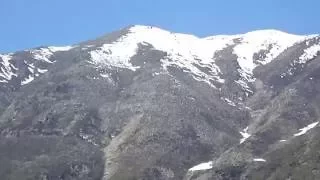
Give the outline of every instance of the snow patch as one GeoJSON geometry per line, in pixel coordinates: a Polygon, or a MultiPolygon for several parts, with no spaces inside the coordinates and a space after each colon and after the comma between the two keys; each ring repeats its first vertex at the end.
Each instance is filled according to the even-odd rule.
{"type": "Polygon", "coordinates": [[[101,77],[106,78],[110,78],[110,75],[108,74],[101,74],[100,73],[101,77]]]}
{"type": "Polygon", "coordinates": [[[253,92],[247,83],[247,81],[242,79],[238,79],[240,80],[233,81],[237,84],[240,85],[241,88],[245,91],[249,93],[253,93],[253,92]]]}
{"type": "Polygon", "coordinates": [[[231,106],[236,106],[236,104],[234,102],[227,98],[220,98],[231,106]]]}
{"type": "Polygon", "coordinates": [[[63,46],[59,47],[53,46],[49,46],[48,49],[52,52],[64,51],[68,51],[74,48],[73,46],[63,46]]]}
{"type": "Polygon", "coordinates": [[[312,123],[307,126],[303,128],[299,129],[301,131],[298,133],[294,134],[294,136],[300,136],[306,133],[310,130],[316,127],[319,123],[320,122],[315,122],[313,123],[312,123]]]}
{"type": "Polygon", "coordinates": [[[152,75],[153,77],[156,76],[160,75],[162,73],[157,72],[153,72],[152,75]]]}
{"type": "Polygon", "coordinates": [[[36,60],[48,62],[46,63],[53,63],[55,62],[50,60],[50,59],[53,55],[53,53],[60,51],[68,51],[75,47],[69,46],[58,47],[54,46],[49,46],[51,47],[36,49],[30,51],[33,56],[36,60]]]}
{"type": "Polygon", "coordinates": [[[33,55],[34,59],[41,61],[44,61],[51,64],[51,63],[55,63],[54,62],[50,60],[50,59],[53,54],[49,49],[45,48],[40,48],[40,50],[31,50],[31,54],[33,55]]]}
{"type": "Polygon", "coordinates": [[[300,56],[298,61],[297,62],[301,64],[305,63],[317,56],[320,51],[320,44],[316,44],[312,46],[311,46],[308,48],[304,50],[304,54],[303,54],[300,56]]]}
{"type": "Polygon", "coordinates": [[[100,76],[104,78],[110,83],[114,85],[115,85],[115,83],[111,76],[111,72],[110,74],[108,73],[101,73],[100,76]]]}
{"type": "Polygon", "coordinates": [[[121,45],[114,43],[116,44],[105,44],[101,47],[96,50],[90,52],[92,62],[97,65],[107,65],[122,68],[126,68],[131,70],[134,71],[140,67],[136,66],[133,66],[130,62],[131,57],[135,54],[136,48],[130,49],[130,42],[127,42],[127,44],[125,43],[121,45]],[[134,51],[134,53],[132,52],[130,51],[134,51]]]}
{"type": "Polygon", "coordinates": [[[1,77],[5,80],[1,80],[1,82],[3,82],[7,83],[9,79],[10,81],[12,78],[12,76],[16,76],[17,78],[17,74],[14,73],[13,70],[17,70],[19,68],[14,67],[14,65],[10,63],[11,59],[12,59],[12,55],[11,54],[1,55],[0,53],[0,59],[2,59],[1,65],[2,63],[2,65],[0,69],[0,77],[1,77]]]}
{"type": "Polygon", "coordinates": [[[34,73],[34,69],[32,67],[28,67],[28,70],[33,74],[34,73]]]}
{"type": "Polygon", "coordinates": [[[207,170],[212,168],[213,166],[213,162],[212,161],[208,162],[202,163],[193,167],[188,170],[190,171],[194,171],[207,170]]]}
{"type": "Polygon", "coordinates": [[[47,69],[43,69],[37,68],[37,71],[42,74],[47,72],[48,70],[47,69]]]}
{"type": "Polygon", "coordinates": [[[242,134],[242,139],[240,139],[240,144],[244,143],[244,142],[252,135],[248,133],[248,131],[249,127],[247,127],[242,131],[240,131],[241,136],[242,134]]]}
{"type": "MultiPolygon", "coordinates": [[[[303,68],[304,67],[306,63],[314,58],[319,55],[320,51],[320,44],[315,44],[311,46],[305,49],[304,48],[304,53],[297,59],[295,59],[291,64],[290,62],[290,66],[287,71],[281,74],[280,77],[283,78],[287,76],[291,76],[294,75],[296,69],[298,68],[295,66],[300,64],[303,68]]],[[[307,36],[307,40],[309,38],[316,37],[313,35],[309,35],[311,36],[307,36]]],[[[306,44],[309,45],[309,41],[306,41],[306,44]]],[[[313,78],[309,79],[312,80],[313,78]]]]}
{"type": "Polygon", "coordinates": [[[257,31],[250,32],[241,36],[241,43],[235,46],[234,50],[234,54],[238,55],[238,62],[241,68],[244,72],[248,74],[252,74],[253,69],[257,66],[254,61],[253,57],[255,53],[259,53],[261,51],[266,51],[266,57],[262,60],[258,60],[261,64],[266,64],[270,62],[286,49],[291,46],[298,42],[300,42],[306,39],[306,36],[302,36],[294,35],[279,31],[275,30],[259,30],[257,31]]]}
{"type": "Polygon", "coordinates": [[[25,85],[28,84],[34,80],[34,77],[31,75],[30,74],[27,78],[22,81],[21,80],[21,85],[25,85]]]}
{"type": "Polygon", "coordinates": [[[261,158],[256,158],[252,160],[255,162],[266,162],[266,160],[261,158]]]}

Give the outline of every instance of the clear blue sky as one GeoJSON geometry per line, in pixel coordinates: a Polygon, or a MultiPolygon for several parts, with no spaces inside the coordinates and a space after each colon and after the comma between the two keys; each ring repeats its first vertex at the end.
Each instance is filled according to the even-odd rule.
{"type": "Polygon", "coordinates": [[[157,0],[41,0],[0,0],[0,52],[9,52],[44,45],[60,45],[71,44],[97,37],[111,31],[134,24],[154,25],[171,31],[189,33],[201,36],[220,34],[228,34],[241,33],[258,29],[277,29],[292,33],[301,34],[320,33],[319,9],[320,5],[320,0],[157,0]]]}

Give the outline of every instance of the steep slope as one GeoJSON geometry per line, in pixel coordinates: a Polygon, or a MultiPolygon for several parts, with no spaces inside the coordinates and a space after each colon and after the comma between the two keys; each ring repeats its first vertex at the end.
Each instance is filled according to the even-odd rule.
{"type": "MultiPolygon", "coordinates": [[[[0,94],[0,133],[2,138],[0,151],[4,168],[0,170],[0,175],[6,179],[151,179],[255,179],[300,178],[300,171],[309,172],[289,156],[281,156],[286,152],[297,152],[299,161],[305,161],[316,172],[317,162],[308,157],[315,154],[318,142],[316,131],[319,119],[318,108],[318,83],[320,39],[317,35],[303,36],[293,35],[275,30],[264,30],[229,36],[216,36],[201,38],[195,36],[169,32],[152,26],[132,26],[96,39],[71,46],[61,47],[43,47],[0,56],[0,94]],[[273,167],[280,166],[288,173],[280,175],[273,167]],[[295,168],[289,169],[285,164],[295,162],[295,168]],[[300,140],[305,137],[303,133],[308,135],[308,141],[300,140]],[[306,152],[300,148],[311,149],[306,152]],[[17,167],[22,170],[14,171],[17,167]]],[[[315,172],[310,179],[319,177],[315,172]]]]}

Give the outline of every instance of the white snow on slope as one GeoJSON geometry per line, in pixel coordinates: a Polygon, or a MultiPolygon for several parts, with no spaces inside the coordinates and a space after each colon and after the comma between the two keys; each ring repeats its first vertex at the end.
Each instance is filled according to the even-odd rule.
{"type": "MultiPolygon", "coordinates": [[[[320,51],[320,45],[319,43],[317,44],[312,45],[305,49],[304,50],[303,54],[297,59],[296,59],[291,63],[289,69],[288,67],[287,71],[281,74],[280,77],[283,78],[287,76],[291,76],[294,75],[296,69],[296,65],[300,64],[303,68],[304,67],[306,63],[314,58],[318,55],[319,55],[320,51]]],[[[312,37],[316,37],[316,35],[310,35],[308,39],[310,40],[312,37]]],[[[310,43],[311,42],[307,40],[306,43],[306,45],[309,45],[310,43]]]]}
{"type": "Polygon", "coordinates": [[[299,133],[294,134],[294,136],[300,136],[306,133],[311,129],[313,129],[315,127],[319,124],[319,122],[315,122],[313,123],[312,123],[307,126],[303,128],[301,128],[299,133]]]}
{"type": "Polygon", "coordinates": [[[240,139],[240,144],[244,143],[244,142],[252,135],[248,133],[248,131],[249,127],[247,127],[242,131],[240,131],[241,136],[242,134],[242,139],[240,139]]]}
{"type": "Polygon", "coordinates": [[[241,86],[243,90],[244,90],[250,93],[254,93],[253,92],[247,83],[248,82],[253,82],[252,78],[253,79],[251,76],[248,78],[244,78],[247,77],[248,77],[247,74],[240,73],[244,71],[240,70],[239,69],[240,75],[242,78],[238,80],[235,81],[235,83],[241,86]]]}
{"type": "Polygon", "coordinates": [[[260,64],[264,65],[271,62],[273,60],[288,48],[292,46],[297,43],[298,43],[315,36],[309,36],[295,35],[275,30],[260,30],[256,31],[250,32],[241,36],[241,43],[235,46],[233,53],[239,56],[237,60],[241,69],[238,70],[241,76],[240,80],[236,81],[246,92],[252,93],[247,83],[255,81],[255,77],[253,77],[253,70],[260,64]],[[259,57],[255,61],[254,58],[255,54],[260,52],[264,50],[265,56],[259,57]]]}
{"type": "Polygon", "coordinates": [[[48,70],[47,69],[43,69],[37,68],[37,71],[42,74],[47,72],[48,70]]]}
{"type": "Polygon", "coordinates": [[[291,46],[298,42],[305,40],[308,37],[304,36],[294,35],[275,30],[259,30],[244,34],[241,38],[241,43],[234,48],[234,52],[238,57],[238,62],[243,71],[249,74],[252,74],[253,69],[257,66],[254,62],[253,57],[254,54],[259,52],[262,50],[266,50],[267,52],[265,59],[259,59],[258,61],[263,64],[266,64],[270,62],[286,49],[291,46]]]}
{"type": "Polygon", "coordinates": [[[192,73],[195,79],[210,83],[210,80],[220,81],[219,72],[219,68],[214,63],[213,56],[216,51],[221,50],[229,44],[233,44],[232,37],[224,38],[216,38],[213,40],[209,39],[202,39],[195,36],[186,34],[173,33],[155,27],[143,26],[135,26],[130,28],[130,32],[122,37],[117,41],[111,44],[104,44],[101,48],[91,52],[92,61],[96,64],[102,64],[135,70],[140,67],[134,67],[130,62],[130,60],[137,52],[139,44],[150,45],[154,48],[168,53],[168,57],[163,59],[162,62],[165,70],[167,66],[176,65],[192,73]],[[210,74],[206,74],[196,66],[207,67],[211,70],[210,74]]]}
{"type": "Polygon", "coordinates": [[[299,59],[298,63],[303,64],[301,63],[305,63],[310,60],[317,56],[320,51],[320,44],[316,44],[312,46],[311,46],[308,48],[304,50],[304,54],[299,57],[299,59]]]}
{"type": "Polygon", "coordinates": [[[280,31],[272,30],[264,30],[256,31],[244,34],[234,35],[224,35],[212,36],[204,38],[200,38],[192,35],[169,32],[156,27],[146,26],[134,26],[129,29],[129,33],[123,36],[115,42],[110,44],[105,44],[101,47],[95,50],[90,52],[92,64],[100,65],[104,65],[131,69],[133,71],[141,67],[136,67],[131,64],[130,60],[137,52],[139,44],[150,45],[156,49],[162,51],[167,52],[168,57],[161,60],[164,70],[169,66],[175,65],[192,74],[194,79],[206,82],[212,85],[211,81],[217,81],[223,84],[224,80],[220,78],[221,73],[220,70],[215,64],[215,60],[214,56],[216,52],[225,48],[230,45],[235,45],[233,53],[238,56],[238,61],[241,68],[239,71],[244,80],[238,84],[243,85],[245,90],[249,89],[245,81],[253,81],[252,72],[257,65],[253,60],[254,54],[263,50],[267,50],[266,58],[258,60],[262,64],[266,64],[271,61],[286,49],[294,44],[307,38],[307,36],[301,36],[288,34],[280,31]],[[206,73],[199,69],[198,66],[210,68],[210,72],[206,73]],[[240,43],[234,41],[239,39],[240,43]]]}
{"type": "Polygon", "coordinates": [[[31,75],[30,74],[27,78],[22,81],[21,80],[21,85],[25,85],[28,84],[34,80],[34,77],[31,75]]]}
{"type": "Polygon", "coordinates": [[[107,73],[100,73],[100,76],[104,78],[110,83],[114,84],[115,86],[115,83],[113,79],[112,78],[111,74],[107,73]]]}
{"type": "Polygon", "coordinates": [[[258,162],[266,162],[266,160],[261,158],[256,158],[254,159],[253,160],[253,161],[258,162]]]}
{"type": "Polygon", "coordinates": [[[34,74],[34,71],[35,67],[33,63],[28,64],[27,61],[25,61],[23,62],[27,65],[27,69],[31,72],[30,73],[34,74]]]}
{"type": "Polygon", "coordinates": [[[5,55],[1,55],[0,53],[0,59],[2,59],[1,65],[2,64],[0,71],[0,77],[1,77],[6,80],[1,80],[1,82],[5,82],[5,83],[9,81],[7,80],[11,80],[12,76],[16,76],[18,75],[14,73],[13,70],[17,70],[17,69],[14,65],[10,63],[10,61],[12,58],[13,57],[9,54],[5,55]]]}
{"type": "MultiPolygon", "coordinates": [[[[0,83],[8,83],[12,78],[12,76],[19,76],[14,72],[19,70],[10,62],[12,58],[12,54],[8,54],[4,55],[0,54],[0,62],[2,66],[1,65],[0,71],[0,75],[3,79],[0,80],[0,83]]],[[[35,60],[43,61],[49,63],[53,63],[50,59],[53,55],[53,53],[60,51],[67,51],[75,47],[70,46],[60,47],[59,47],[53,46],[51,46],[47,48],[34,49],[29,51],[33,56],[35,60]]],[[[35,68],[34,63],[28,63],[25,59],[24,62],[27,67],[27,68],[32,75],[29,76],[21,82],[21,86],[29,83],[34,80],[34,76],[39,76],[39,73],[42,74],[48,71],[45,69],[40,69],[38,68],[35,72],[36,66],[35,68]]]]}
{"type": "Polygon", "coordinates": [[[60,46],[62,47],[54,46],[49,46],[48,49],[52,52],[64,51],[68,51],[74,48],[73,46],[60,46]]]}
{"type": "Polygon", "coordinates": [[[213,162],[212,161],[208,162],[202,163],[193,167],[188,170],[190,171],[194,171],[207,170],[212,168],[213,166],[213,162]]]}
{"type": "Polygon", "coordinates": [[[51,47],[45,48],[35,49],[30,51],[33,56],[36,60],[48,62],[46,63],[55,63],[49,59],[53,56],[54,51],[55,52],[62,51],[68,51],[75,47],[69,46],[59,47],[53,46],[49,46],[51,47]]]}
{"type": "Polygon", "coordinates": [[[41,48],[40,50],[31,50],[32,56],[33,54],[34,59],[41,61],[44,61],[48,63],[53,63],[53,62],[49,60],[53,54],[49,49],[45,48],[41,48]]]}
{"type": "Polygon", "coordinates": [[[221,99],[231,106],[236,106],[236,104],[234,102],[227,98],[221,98],[221,99]]]}
{"type": "MultiPolygon", "coordinates": [[[[53,61],[51,61],[50,58],[54,55],[53,53],[60,51],[68,51],[75,47],[69,46],[58,47],[56,46],[50,46],[47,48],[43,48],[30,50],[30,52],[36,60],[43,61],[51,64],[55,62],[53,61]]],[[[37,68],[37,71],[35,71],[36,68],[33,63],[29,64],[25,61],[23,62],[29,67],[27,67],[31,74],[32,75],[30,75],[22,81],[21,80],[21,85],[25,85],[30,83],[31,82],[37,77],[41,74],[45,73],[49,70],[45,69],[43,69],[37,68]]]]}

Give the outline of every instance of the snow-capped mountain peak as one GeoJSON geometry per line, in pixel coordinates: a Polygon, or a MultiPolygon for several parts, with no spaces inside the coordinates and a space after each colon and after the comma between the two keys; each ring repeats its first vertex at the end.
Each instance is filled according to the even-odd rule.
{"type": "Polygon", "coordinates": [[[316,157],[320,147],[319,119],[320,97],[320,36],[294,35],[275,30],[259,30],[243,34],[200,37],[188,34],[176,33],[149,26],[133,26],[75,46],[57,47],[41,47],[9,54],[0,54],[0,152],[1,168],[0,173],[1,179],[17,179],[25,177],[32,179],[125,179],[160,179],[185,180],[229,179],[320,179],[319,164],[316,157]]]}
{"type": "Polygon", "coordinates": [[[238,58],[237,60],[240,67],[239,71],[244,80],[251,81],[255,79],[252,76],[252,72],[255,67],[269,63],[285,50],[296,43],[306,40],[310,36],[295,35],[276,30],[263,30],[253,31],[245,34],[229,35],[223,35],[211,36],[203,38],[188,34],[176,33],[170,32],[157,27],[137,25],[129,28],[128,33],[122,36],[116,41],[112,43],[105,44],[90,53],[92,58],[91,62],[97,65],[106,65],[135,70],[140,68],[131,64],[130,60],[137,52],[139,45],[152,46],[154,49],[168,53],[168,57],[162,60],[163,70],[169,66],[176,65],[190,72],[195,79],[209,83],[212,81],[225,82],[220,76],[221,72],[215,61],[215,54],[227,47],[233,46],[233,52],[238,58]],[[209,68],[210,73],[205,73],[198,69],[199,66],[209,68]]]}
{"type": "MultiPolygon", "coordinates": [[[[295,35],[276,30],[260,30],[249,32],[244,34],[228,35],[218,35],[201,38],[190,34],[176,33],[161,29],[161,28],[151,26],[135,25],[127,29],[127,31],[114,41],[95,46],[90,49],[89,53],[91,57],[90,62],[98,67],[105,66],[124,68],[134,71],[142,67],[140,67],[131,63],[132,56],[136,56],[140,46],[148,46],[156,50],[166,52],[167,56],[161,59],[162,68],[165,72],[169,66],[177,66],[189,73],[196,80],[205,82],[215,88],[214,82],[221,83],[225,82],[221,70],[216,62],[217,53],[227,48],[232,48],[233,54],[237,56],[236,60],[240,67],[238,71],[242,78],[236,82],[248,90],[247,82],[251,82],[255,79],[252,72],[255,67],[269,63],[285,50],[295,44],[316,36],[295,35]],[[207,69],[206,73],[202,69],[207,69]]],[[[35,60],[50,64],[56,62],[52,58],[56,52],[69,51],[77,46],[68,46],[60,47],[50,46],[46,47],[28,50],[35,60]]],[[[6,82],[11,79],[11,76],[15,76],[15,65],[8,66],[9,59],[13,57],[6,55],[2,55],[4,65],[1,70],[3,79],[2,82],[6,82]]],[[[313,56],[317,53],[313,51],[313,56]]],[[[30,79],[30,77],[24,77],[30,79]]]]}

